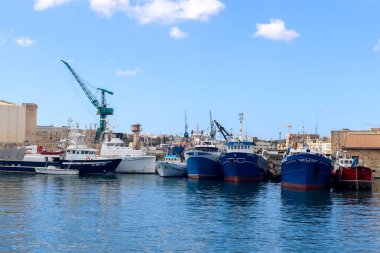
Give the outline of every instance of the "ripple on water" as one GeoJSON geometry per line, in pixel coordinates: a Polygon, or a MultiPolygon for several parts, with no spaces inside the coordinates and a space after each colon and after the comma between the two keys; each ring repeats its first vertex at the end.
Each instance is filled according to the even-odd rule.
{"type": "Polygon", "coordinates": [[[210,180],[200,181],[181,178],[161,178],[155,175],[125,175],[86,177],[73,177],[37,175],[7,175],[0,176],[0,252],[123,252],[127,251],[164,252],[299,252],[350,252],[354,251],[377,252],[380,247],[380,241],[375,238],[380,238],[380,195],[375,193],[336,192],[330,191],[297,192],[281,189],[280,184],[234,184],[210,180]]]}

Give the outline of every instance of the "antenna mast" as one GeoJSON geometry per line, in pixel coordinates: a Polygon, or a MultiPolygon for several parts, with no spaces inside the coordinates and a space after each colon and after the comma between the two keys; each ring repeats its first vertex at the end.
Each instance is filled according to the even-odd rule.
{"type": "Polygon", "coordinates": [[[189,137],[188,130],[187,116],[186,109],[185,112],[185,131],[184,136],[186,143],[189,137]]]}
{"type": "Polygon", "coordinates": [[[243,124],[244,120],[243,113],[239,113],[240,129],[239,137],[239,141],[243,141],[244,136],[243,135],[243,124]]]}

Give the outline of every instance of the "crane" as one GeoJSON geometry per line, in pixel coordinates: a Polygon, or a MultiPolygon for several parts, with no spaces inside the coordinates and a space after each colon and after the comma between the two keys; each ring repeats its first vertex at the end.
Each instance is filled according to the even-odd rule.
{"type": "Polygon", "coordinates": [[[212,119],[212,115],[210,110],[209,112],[210,122],[210,138],[213,140],[215,140],[216,131],[215,127],[214,122],[212,119]]]}
{"type": "Polygon", "coordinates": [[[95,138],[94,143],[99,143],[100,138],[106,128],[106,120],[108,115],[113,115],[114,113],[114,109],[112,108],[107,107],[106,102],[105,95],[106,93],[112,95],[114,93],[105,89],[100,88],[96,88],[101,91],[101,101],[100,103],[97,99],[87,87],[84,82],[80,77],[65,60],[61,60],[69,70],[79,84],[82,89],[91,103],[95,106],[97,110],[97,114],[100,115],[100,123],[98,128],[97,129],[95,138]]]}
{"type": "Polygon", "coordinates": [[[215,119],[214,121],[216,126],[219,130],[223,136],[226,141],[228,141],[232,139],[232,134],[228,133],[223,126],[221,126],[215,119]]]}
{"type": "Polygon", "coordinates": [[[290,125],[285,125],[282,127],[287,128],[288,128],[288,134],[290,134],[291,133],[292,125],[288,124],[290,125]]]}

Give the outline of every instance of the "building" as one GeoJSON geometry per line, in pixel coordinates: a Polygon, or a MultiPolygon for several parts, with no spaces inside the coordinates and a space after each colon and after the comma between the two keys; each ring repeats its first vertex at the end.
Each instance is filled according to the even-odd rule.
{"type": "Polygon", "coordinates": [[[315,143],[319,141],[319,135],[317,134],[289,134],[289,132],[286,136],[286,147],[291,147],[295,149],[299,148],[303,148],[303,146],[307,144],[310,145],[310,143],[315,143]]]}
{"type": "Polygon", "coordinates": [[[23,103],[22,105],[18,105],[13,103],[2,100],[0,100],[0,149],[11,148],[21,146],[27,144],[36,144],[37,120],[37,105],[32,103],[23,103]]]}
{"type": "MultiPolygon", "coordinates": [[[[58,148],[59,141],[62,140],[66,139],[69,137],[70,127],[67,126],[57,127],[51,125],[49,126],[38,126],[37,129],[37,139],[36,143],[41,146],[46,150],[51,151],[57,150],[58,148]]],[[[86,130],[79,130],[79,131],[84,133],[85,135],[85,141],[87,145],[91,146],[91,144],[95,138],[96,132],[96,130],[90,129],[86,130]]]]}
{"type": "Polygon", "coordinates": [[[346,129],[331,132],[331,147],[333,156],[336,156],[337,152],[342,151],[346,151],[347,155],[351,157],[355,157],[359,158],[359,165],[370,167],[378,172],[377,175],[380,171],[380,128],[373,128],[369,130],[350,131],[352,130],[346,129]]]}

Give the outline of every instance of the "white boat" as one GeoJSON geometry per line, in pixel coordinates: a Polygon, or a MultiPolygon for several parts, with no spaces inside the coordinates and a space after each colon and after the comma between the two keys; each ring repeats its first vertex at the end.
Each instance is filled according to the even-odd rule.
{"type": "Polygon", "coordinates": [[[186,162],[182,161],[181,158],[176,155],[166,155],[164,161],[161,161],[157,162],[157,168],[158,174],[162,177],[182,177],[186,176],[187,172],[186,167],[186,162]]]}
{"type": "Polygon", "coordinates": [[[154,174],[156,171],[156,156],[148,155],[147,156],[143,150],[135,150],[132,148],[125,146],[124,142],[118,137],[111,137],[111,133],[107,133],[104,138],[101,148],[100,155],[105,157],[112,158],[121,158],[122,160],[116,169],[117,174],[118,173],[143,174],[154,174]]]}
{"type": "Polygon", "coordinates": [[[42,167],[35,168],[36,172],[42,174],[46,174],[63,175],[77,175],[79,174],[79,170],[63,168],[59,168],[55,166],[46,166],[48,167],[40,168],[42,167]]]}

